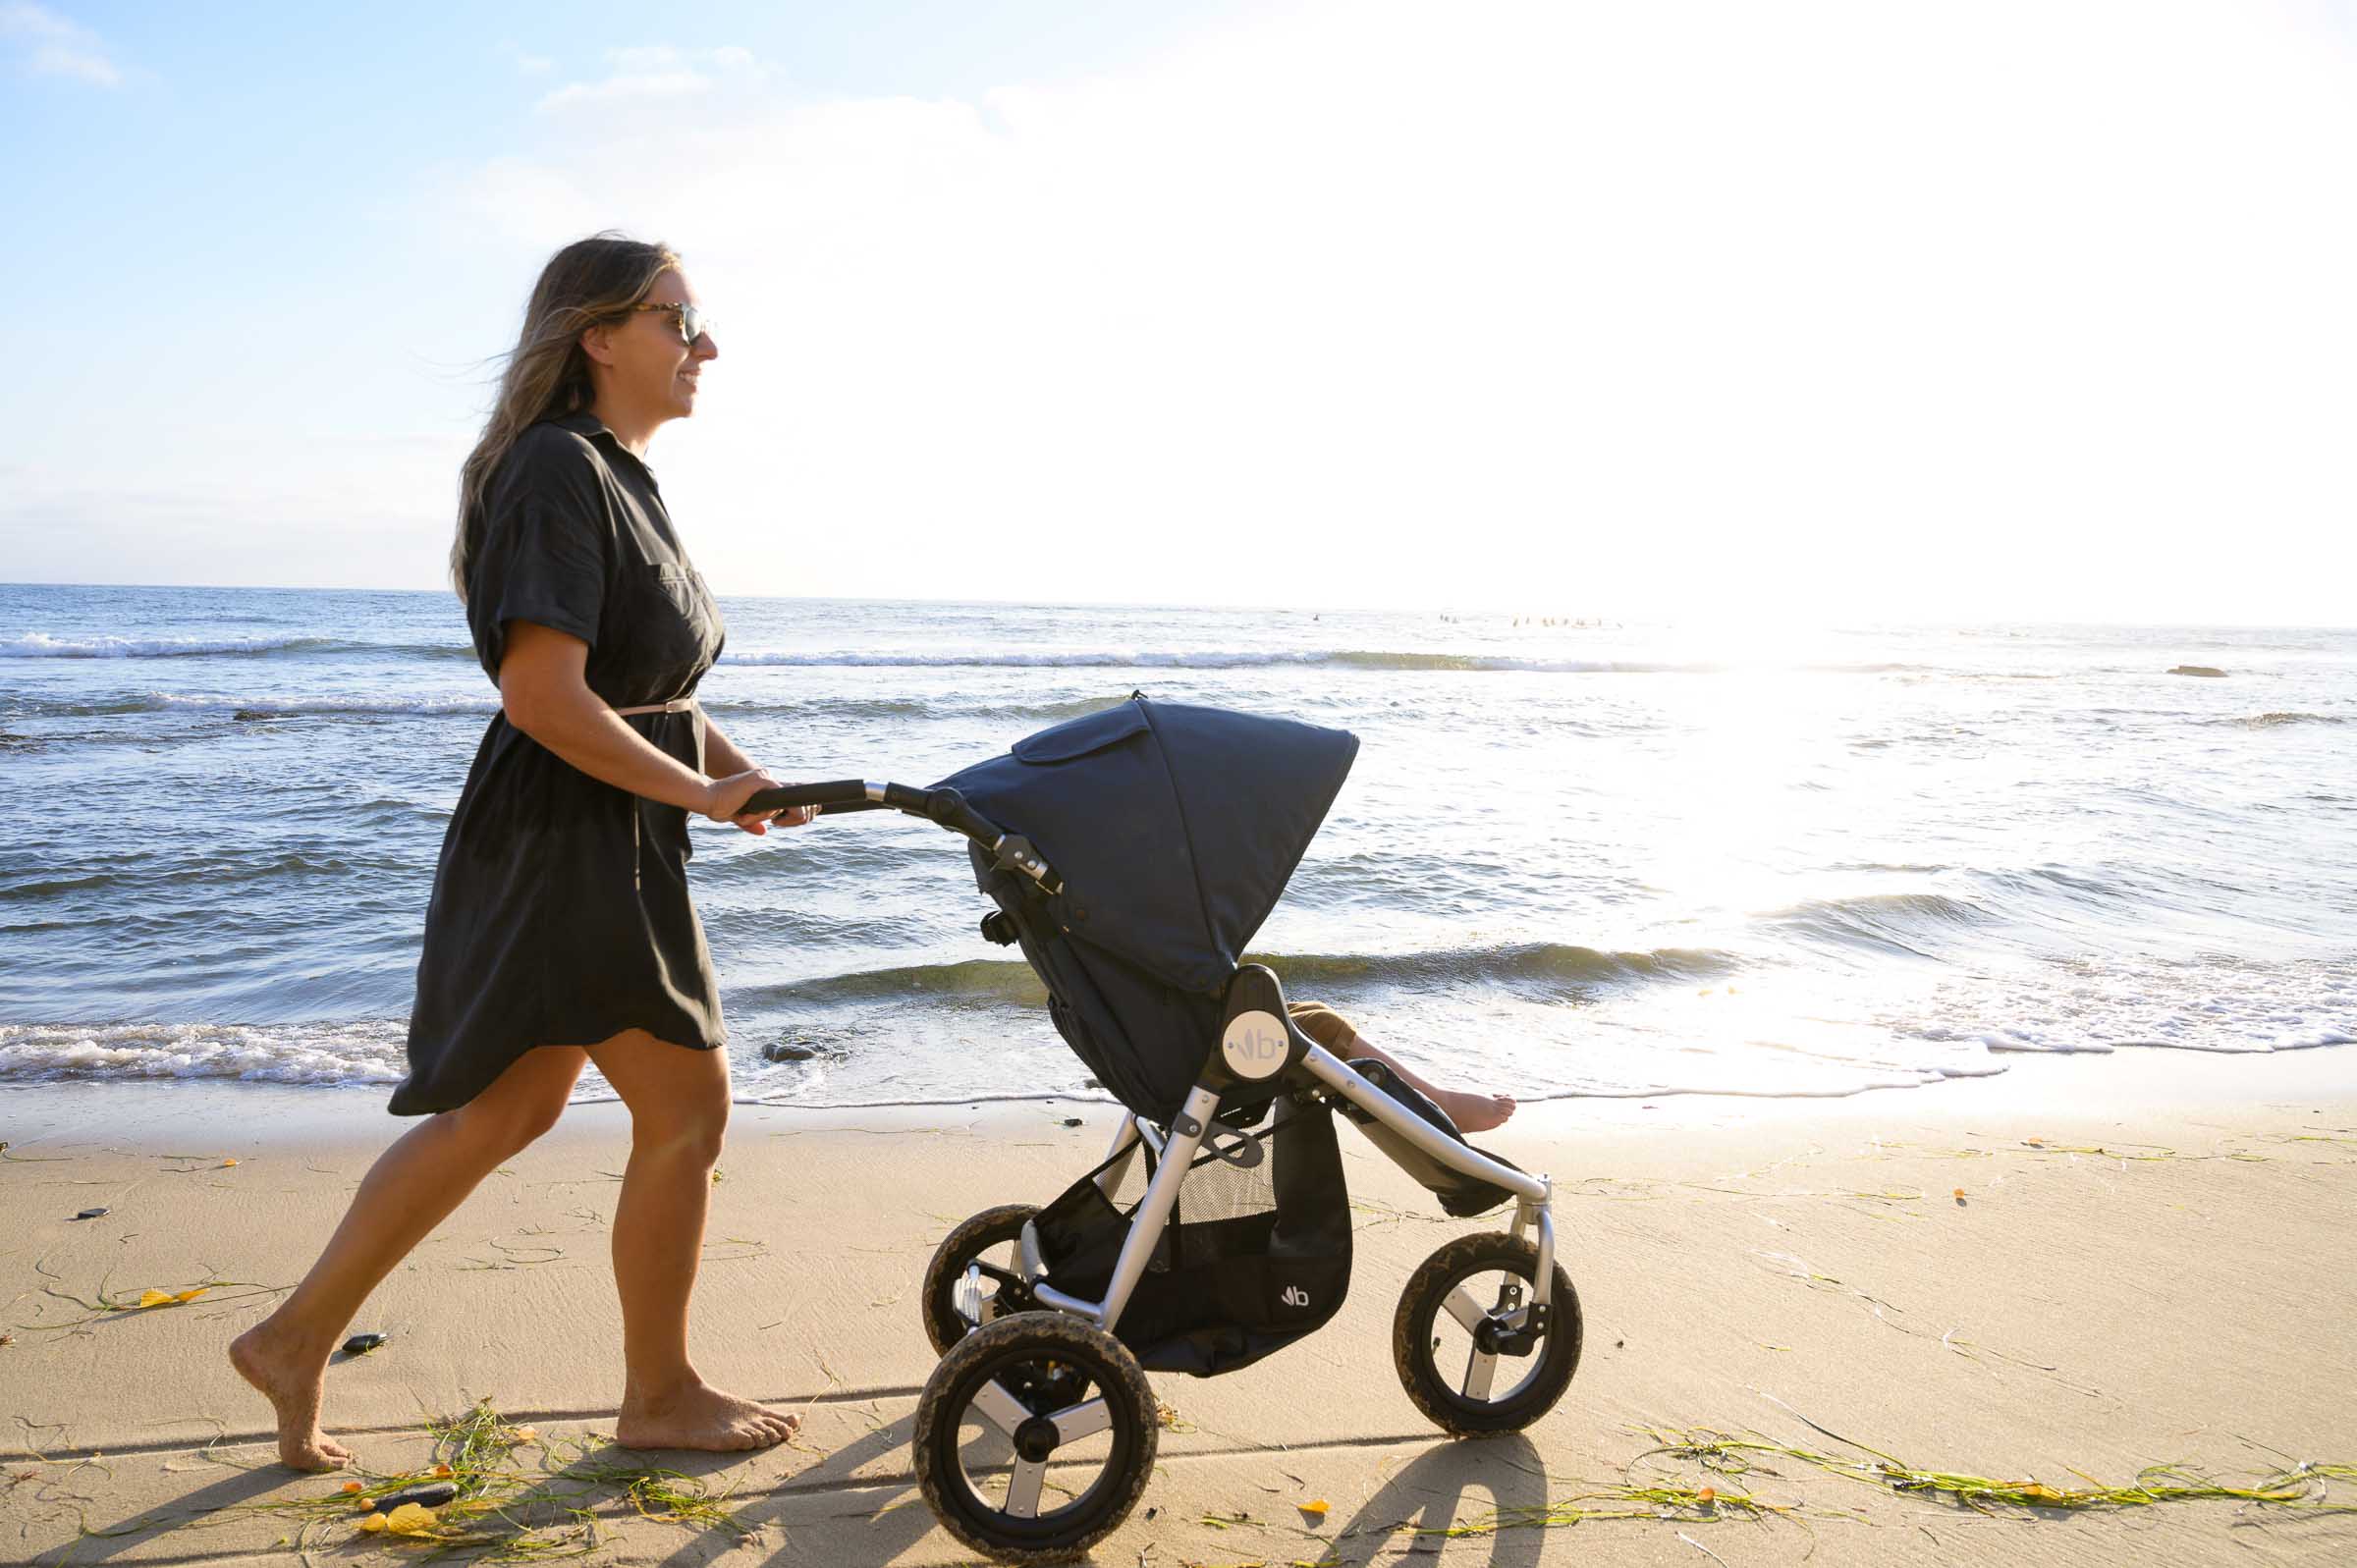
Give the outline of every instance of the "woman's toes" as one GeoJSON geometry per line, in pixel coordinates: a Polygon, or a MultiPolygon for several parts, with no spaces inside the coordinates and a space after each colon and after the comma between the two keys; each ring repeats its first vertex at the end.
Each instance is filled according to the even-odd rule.
{"type": "Polygon", "coordinates": [[[280,1452],[281,1462],[289,1468],[305,1472],[318,1472],[345,1468],[351,1461],[350,1454],[329,1454],[317,1443],[283,1443],[280,1452]]]}

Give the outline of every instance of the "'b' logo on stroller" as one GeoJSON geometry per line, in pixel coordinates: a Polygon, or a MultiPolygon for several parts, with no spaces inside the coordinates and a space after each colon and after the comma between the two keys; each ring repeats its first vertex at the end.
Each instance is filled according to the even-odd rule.
{"type": "Polygon", "coordinates": [[[1228,1023],[1222,1039],[1223,1055],[1230,1070],[1239,1077],[1256,1080],[1271,1076],[1283,1067],[1288,1053],[1288,1039],[1284,1023],[1270,1012],[1255,1009],[1241,1012],[1228,1023]]]}
{"type": "Polygon", "coordinates": [[[1286,1306],[1297,1308],[1307,1307],[1310,1299],[1307,1293],[1298,1285],[1288,1285],[1281,1294],[1281,1302],[1286,1306]]]}

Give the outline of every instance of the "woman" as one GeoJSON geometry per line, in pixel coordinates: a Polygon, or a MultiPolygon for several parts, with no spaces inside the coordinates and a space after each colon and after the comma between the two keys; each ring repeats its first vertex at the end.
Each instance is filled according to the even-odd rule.
{"type": "Polygon", "coordinates": [[[690,698],[723,644],[722,619],[675,534],[643,451],[657,427],[693,412],[701,368],[718,355],[679,258],[665,247],[604,234],[564,247],[543,268],[482,439],[465,464],[453,570],[481,663],[502,693],[446,836],[431,895],[408,1047],[411,1071],[391,1096],[394,1114],[428,1116],[378,1159],[314,1268],[273,1315],[232,1343],[232,1364],[276,1406],[281,1461],[302,1471],[343,1468],[354,1456],[318,1429],[326,1359],[374,1286],[491,1171],[555,1124],[585,1062],[593,1061],[630,1108],[633,1142],[612,1226],[627,1379],[615,1434],[623,1447],[737,1450],[768,1446],[791,1435],[796,1420],[706,1384],[688,1361],[685,1316],[732,1095],[714,975],[685,880],[689,811],[756,833],[809,821],[812,811],[743,814],[748,797],[777,781],[749,761],[690,698]]]}

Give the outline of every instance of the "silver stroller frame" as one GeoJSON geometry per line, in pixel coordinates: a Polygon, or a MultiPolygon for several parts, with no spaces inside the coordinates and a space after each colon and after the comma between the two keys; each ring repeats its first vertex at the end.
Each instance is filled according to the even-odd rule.
{"type": "MultiPolygon", "coordinates": [[[[1058,1562],[1086,1549],[1124,1520],[1152,1473],[1157,1408],[1138,1362],[1113,1332],[1162,1243],[1187,1173],[1207,1141],[1217,1155],[1220,1106],[1249,1107],[1289,1092],[1343,1102],[1372,1143],[1460,1216],[1508,1196],[1515,1202],[1511,1233],[1458,1237],[1424,1262],[1402,1295],[1398,1325],[1421,1325],[1415,1336],[1394,1331],[1400,1374],[1410,1399],[1445,1430],[1461,1433],[1521,1429],[1551,1409],[1576,1370],[1582,1326],[1578,1297],[1557,1266],[1551,1181],[1476,1151],[1424,1114],[1304,1035],[1289,1017],[1278,977],[1262,965],[1243,964],[1227,985],[1221,1038],[1209,1044],[1203,1068],[1168,1124],[1125,1110],[1093,1180],[1109,1203],[1142,1148],[1153,1160],[1153,1174],[1131,1214],[1102,1300],[1086,1301],[1049,1285],[1034,1209],[1016,1205],[976,1216],[944,1240],[927,1274],[927,1329],[942,1357],[919,1399],[911,1453],[920,1486],[937,1518],[962,1542],[1007,1561],[1058,1562]],[[1002,1503],[979,1497],[960,1467],[959,1430],[966,1411],[997,1431],[1014,1450],[1002,1503]],[[1072,1503],[1041,1509],[1048,1470],[1058,1448],[1104,1433],[1114,1446],[1103,1477],[1072,1503]],[[1444,1312],[1472,1339],[1465,1368],[1453,1390],[1421,1337],[1444,1312]],[[990,1271],[1005,1289],[1020,1273],[1012,1311],[985,1290],[978,1247],[1013,1242],[1014,1269],[990,1271]],[[1492,1393],[1500,1356],[1529,1358],[1545,1342],[1529,1377],[1492,1393]],[[1466,1287],[1477,1272],[1509,1276],[1491,1306],[1466,1287]],[[936,1290],[953,1321],[945,1330],[929,1310],[936,1290]]],[[[770,788],[746,801],[746,813],[814,804],[831,813],[891,808],[961,834],[1052,896],[1063,881],[1027,839],[991,825],[955,790],[853,780],[770,788]]]]}
{"type": "MultiPolygon", "coordinates": [[[[1158,1168],[1133,1217],[1104,1299],[1091,1303],[1043,1284],[1046,1271],[1034,1227],[1026,1225],[1021,1244],[1022,1269],[1037,1302],[1112,1331],[1158,1244],[1185,1175],[1208,1131],[1220,1098],[1219,1089],[1198,1082],[1168,1129],[1138,1114],[1125,1115],[1111,1140],[1097,1183],[1110,1197],[1141,1144],[1155,1153],[1158,1168]]],[[[1507,1316],[1499,1326],[1519,1330],[1538,1308],[1551,1306],[1555,1244],[1549,1177],[1525,1173],[1448,1137],[1315,1043],[1302,1040],[1300,1064],[1309,1076],[1359,1108],[1420,1154],[1453,1172],[1504,1188],[1517,1199],[1511,1233],[1518,1240],[1535,1229],[1539,1263],[1533,1300],[1507,1316]]],[[[1476,1350],[1470,1360],[1462,1391],[1470,1398],[1486,1398],[1498,1357],[1476,1350]]],[[[1489,1313],[1461,1285],[1445,1303],[1452,1316],[1470,1332],[1489,1313]]],[[[959,1309],[978,1323],[982,1309],[980,1270],[970,1265],[959,1291],[959,1309]]]]}

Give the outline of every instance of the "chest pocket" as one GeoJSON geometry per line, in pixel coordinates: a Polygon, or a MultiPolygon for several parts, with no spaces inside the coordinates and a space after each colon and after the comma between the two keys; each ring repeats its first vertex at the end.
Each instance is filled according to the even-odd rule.
{"type": "Polygon", "coordinates": [[[638,569],[631,598],[630,665],[635,676],[658,682],[690,678],[708,664],[718,645],[717,617],[700,575],[688,568],[651,565],[638,569]]]}

